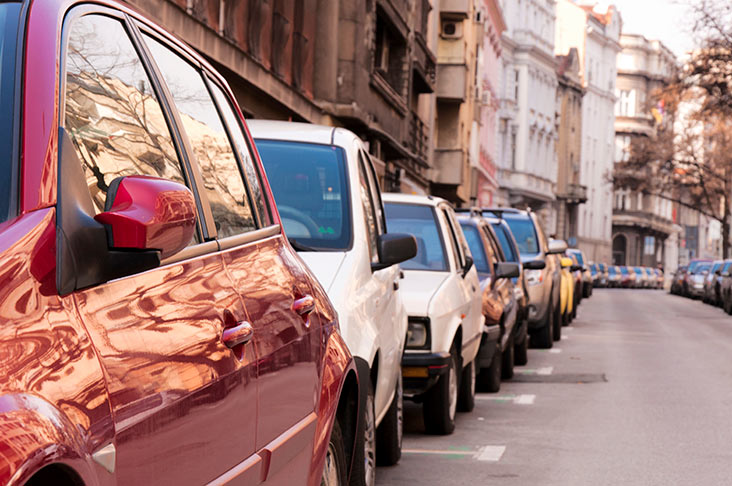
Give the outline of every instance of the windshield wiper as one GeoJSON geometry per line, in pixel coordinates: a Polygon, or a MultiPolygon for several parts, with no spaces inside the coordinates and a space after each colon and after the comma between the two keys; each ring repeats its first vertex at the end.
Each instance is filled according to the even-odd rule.
{"type": "Polygon", "coordinates": [[[296,251],[313,252],[318,251],[316,248],[310,247],[299,242],[296,239],[288,237],[288,240],[290,244],[296,251]]]}

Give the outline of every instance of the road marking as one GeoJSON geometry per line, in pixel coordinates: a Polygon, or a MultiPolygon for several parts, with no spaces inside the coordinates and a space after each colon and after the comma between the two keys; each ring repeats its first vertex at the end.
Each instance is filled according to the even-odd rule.
{"type": "Polygon", "coordinates": [[[557,348],[553,348],[548,351],[548,352],[554,354],[559,354],[563,351],[561,349],[557,348]]]}
{"type": "Polygon", "coordinates": [[[524,405],[530,405],[534,404],[535,399],[537,395],[531,394],[526,394],[522,395],[519,395],[514,401],[515,404],[524,405]]]}
{"type": "Polygon", "coordinates": [[[562,335],[561,338],[561,340],[565,340],[569,339],[569,336],[567,335],[562,335]]]}
{"type": "Polygon", "coordinates": [[[479,461],[483,461],[496,462],[500,460],[506,450],[506,446],[485,446],[479,450],[475,457],[479,461]]]}
{"type": "Polygon", "coordinates": [[[571,331],[575,329],[571,326],[567,326],[563,328],[565,329],[563,330],[571,331]]]}
{"type": "Polygon", "coordinates": [[[456,458],[464,458],[469,457],[477,461],[492,462],[499,462],[506,450],[506,446],[493,446],[489,445],[478,448],[478,450],[462,449],[449,450],[427,449],[403,449],[401,453],[408,454],[445,456],[456,458]]]}
{"type": "Polygon", "coordinates": [[[553,371],[553,367],[544,367],[532,369],[531,368],[527,368],[515,369],[514,372],[518,374],[529,375],[551,375],[553,371]]]}
{"type": "Polygon", "coordinates": [[[476,400],[492,401],[503,402],[513,402],[514,404],[525,405],[530,405],[534,403],[536,395],[532,394],[524,394],[520,395],[476,395],[476,400]]]}

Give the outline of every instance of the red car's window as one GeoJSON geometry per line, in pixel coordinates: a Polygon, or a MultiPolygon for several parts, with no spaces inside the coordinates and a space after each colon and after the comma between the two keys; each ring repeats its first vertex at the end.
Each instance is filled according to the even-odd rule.
{"type": "Polygon", "coordinates": [[[13,144],[13,123],[15,92],[15,84],[16,38],[18,30],[19,16],[21,5],[17,3],[0,3],[0,151],[3,155],[0,159],[0,221],[4,221],[9,215],[10,201],[13,167],[14,162],[11,156],[13,144]]]}
{"type": "Polygon", "coordinates": [[[236,113],[232,107],[228,98],[220,87],[212,83],[212,92],[230,132],[231,137],[245,171],[245,176],[249,186],[251,195],[255,209],[263,225],[269,225],[271,222],[262,190],[261,181],[248,145],[236,113]]]}
{"type": "Polygon", "coordinates": [[[97,212],[103,211],[109,184],[117,177],[129,175],[149,175],[184,183],[182,170],[167,123],[144,67],[122,23],[112,18],[99,15],[88,15],[75,20],[70,26],[66,62],[65,113],[65,128],[72,139],[83,168],[89,190],[97,212]]]}
{"type": "Polygon", "coordinates": [[[145,40],[160,70],[171,93],[201,170],[204,186],[211,208],[219,237],[232,236],[256,229],[249,198],[235,154],[215,104],[200,72],[180,56],[153,38],[145,35],[145,40]]]}

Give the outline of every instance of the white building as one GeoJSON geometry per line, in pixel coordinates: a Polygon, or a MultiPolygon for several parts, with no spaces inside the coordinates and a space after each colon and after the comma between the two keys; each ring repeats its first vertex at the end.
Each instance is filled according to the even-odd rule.
{"type": "Polygon", "coordinates": [[[587,202],[579,207],[577,226],[577,244],[585,253],[589,260],[610,262],[612,253],[612,218],[613,196],[612,187],[608,179],[613,169],[615,138],[615,122],[614,109],[615,105],[616,61],[621,48],[619,42],[622,23],[620,13],[612,6],[601,7],[593,3],[557,0],[557,9],[555,54],[566,55],[573,46],[579,50],[581,77],[586,93],[583,99],[582,119],[582,151],[580,163],[580,184],[587,187],[587,202]]]}
{"type": "Polygon", "coordinates": [[[556,122],[556,98],[557,80],[554,53],[555,17],[556,0],[500,0],[507,28],[502,37],[502,58],[503,62],[498,131],[498,179],[500,190],[495,200],[497,204],[524,207],[528,206],[538,212],[544,221],[546,233],[553,233],[556,225],[553,205],[557,171],[557,159],[555,147],[557,135],[556,122]]]}

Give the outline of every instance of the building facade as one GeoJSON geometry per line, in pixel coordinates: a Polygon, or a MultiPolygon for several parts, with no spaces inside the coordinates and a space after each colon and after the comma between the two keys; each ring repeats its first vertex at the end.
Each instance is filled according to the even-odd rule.
{"type": "Polygon", "coordinates": [[[582,108],[582,150],[580,158],[580,185],[587,187],[587,201],[578,208],[576,243],[584,252],[589,260],[610,262],[611,256],[612,207],[612,187],[609,179],[613,166],[615,88],[617,55],[620,51],[620,38],[622,23],[619,12],[612,6],[602,7],[593,3],[585,3],[568,0],[557,0],[557,17],[556,54],[565,56],[571,48],[576,48],[579,54],[582,83],[586,91],[582,108]]]}
{"type": "Polygon", "coordinates": [[[435,114],[437,16],[429,0],[378,0],[358,2],[342,0],[129,0],[132,4],[205,55],[227,79],[246,117],[300,121],[347,127],[367,141],[371,153],[377,160],[385,190],[425,193],[430,189],[430,176],[433,163],[433,129],[435,114]]]}
{"type": "MultiPolygon", "coordinates": [[[[657,124],[665,123],[662,106],[650,106],[654,93],[665,86],[676,69],[676,58],[660,41],[649,40],[640,35],[623,34],[620,40],[622,51],[617,58],[617,103],[615,109],[615,160],[620,161],[626,157],[633,137],[654,137],[657,124]]],[[[676,223],[679,217],[672,202],[653,195],[643,194],[626,189],[615,190],[613,205],[613,263],[620,265],[664,266],[665,270],[674,270],[685,252],[676,245],[684,246],[686,242],[698,248],[692,241],[698,239],[698,234],[678,235],[681,228],[676,223]]]]}
{"type": "Polygon", "coordinates": [[[554,55],[555,21],[556,0],[501,0],[507,28],[502,37],[503,71],[500,96],[498,180],[500,187],[496,200],[496,204],[523,208],[529,207],[538,212],[548,233],[554,233],[556,226],[554,209],[557,163],[556,143],[557,139],[556,100],[557,85],[556,62],[554,55]]]}
{"type": "Polygon", "coordinates": [[[581,184],[582,124],[582,101],[586,91],[580,76],[580,60],[577,48],[571,48],[566,55],[557,56],[557,75],[558,79],[557,100],[557,112],[559,116],[558,141],[557,145],[558,167],[556,191],[556,206],[557,220],[556,237],[569,242],[576,241],[578,233],[579,207],[587,201],[587,186],[581,184]]]}
{"type": "Polygon", "coordinates": [[[493,206],[498,188],[497,170],[498,148],[498,109],[500,105],[501,61],[501,36],[507,27],[498,0],[484,0],[480,13],[484,20],[483,29],[483,40],[478,53],[478,82],[476,94],[479,112],[475,119],[471,139],[472,184],[473,183],[471,198],[475,200],[475,204],[481,207],[493,206]]]}

